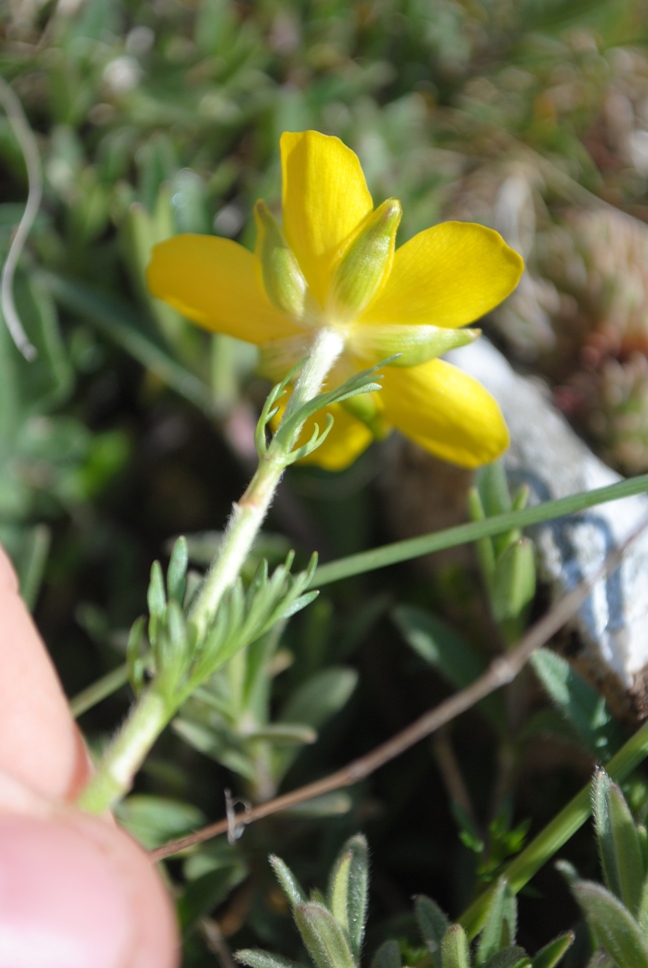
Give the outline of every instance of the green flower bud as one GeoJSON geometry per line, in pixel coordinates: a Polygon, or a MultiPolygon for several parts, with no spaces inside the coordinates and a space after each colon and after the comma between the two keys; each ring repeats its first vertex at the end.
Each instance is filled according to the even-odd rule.
{"type": "Polygon", "coordinates": [[[275,307],[296,320],[300,320],[303,314],[307,287],[306,281],[296,259],[275,219],[263,200],[258,200],[255,205],[255,217],[258,231],[255,251],[260,264],[264,288],[275,307]]]}
{"type": "Polygon", "coordinates": [[[400,202],[396,199],[388,199],[365,220],[364,224],[349,247],[335,271],[332,281],[329,311],[338,318],[344,320],[353,318],[369,304],[379,289],[390,267],[393,256],[396,232],[402,215],[400,202]]]}
{"type": "Polygon", "coordinates": [[[368,361],[379,361],[400,354],[388,365],[404,367],[417,366],[442,355],[447,351],[472,343],[482,332],[478,329],[453,329],[429,325],[405,324],[365,325],[359,323],[353,328],[349,338],[349,344],[357,355],[368,361]]]}
{"type": "Polygon", "coordinates": [[[383,440],[389,433],[391,428],[385,420],[383,411],[378,402],[378,395],[373,393],[362,393],[344,400],[340,405],[346,410],[346,412],[366,426],[377,440],[383,440]]]}

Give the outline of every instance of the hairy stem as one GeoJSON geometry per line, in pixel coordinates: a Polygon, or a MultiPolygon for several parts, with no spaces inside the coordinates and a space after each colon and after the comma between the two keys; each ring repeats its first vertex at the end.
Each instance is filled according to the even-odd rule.
{"type": "MultiPolygon", "coordinates": [[[[296,425],[289,441],[280,446],[269,446],[242,498],[234,506],[218,553],[191,608],[189,618],[198,630],[197,643],[201,642],[208,631],[225,592],[236,581],[261,527],[303,426],[303,422],[296,425]]],[[[79,799],[78,805],[89,812],[101,813],[109,809],[127,793],[131,786],[133,778],[154,742],[175,713],[182,698],[157,692],[155,679],[136,703],[79,799]]],[[[331,330],[321,330],[315,337],[310,354],[304,364],[284,416],[284,420],[319,393],[326,377],[343,348],[343,338],[331,330]]]]}
{"type": "MultiPolygon", "coordinates": [[[[219,552],[207,575],[189,616],[198,629],[199,637],[203,635],[211,622],[225,592],[236,579],[260,530],[288,461],[286,453],[270,446],[240,501],[234,505],[219,552]]],[[[309,356],[304,365],[282,420],[288,419],[300,407],[318,394],[326,377],[343,348],[342,338],[334,331],[323,329],[316,336],[309,356]]],[[[303,424],[295,429],[290,449],[296,444],[303,424]]]]}
{"type": "Polygon", "coordinates": [[[134,776],[157,738],[168,723],[175,710],[170,708],[167,700],[156,692],[153,686],[144,691],[117,734],[95,773],[79,797],[77,805],[89,813],[100,814],[112,808],[131,787],[134,776]]]}

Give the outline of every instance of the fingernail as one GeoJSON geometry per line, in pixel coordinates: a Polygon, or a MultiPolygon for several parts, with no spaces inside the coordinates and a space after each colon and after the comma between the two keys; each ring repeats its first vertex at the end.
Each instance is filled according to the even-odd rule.
{"type": "Polygon", "coordinates": [[[133,924],[124,889],[108,858],[95,843],[61,821],[5,815],[0,817],[0,968],[121,968],[127,959],[133,924]]]}

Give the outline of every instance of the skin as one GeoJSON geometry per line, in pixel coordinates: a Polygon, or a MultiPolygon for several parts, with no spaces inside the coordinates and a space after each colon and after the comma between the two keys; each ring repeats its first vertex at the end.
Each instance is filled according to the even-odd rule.
{"type": "Polygon", "coordinates": [[[153,968],[173,968],[180,963],[173,907],[159,876],[142,849],[109,818],[96,818],[84,814],[72,805],[91,770],[87,754],[46,649],[20,597],[16,577],[7,557],[0,547],[0,804],[0,968],[153,968]]]}

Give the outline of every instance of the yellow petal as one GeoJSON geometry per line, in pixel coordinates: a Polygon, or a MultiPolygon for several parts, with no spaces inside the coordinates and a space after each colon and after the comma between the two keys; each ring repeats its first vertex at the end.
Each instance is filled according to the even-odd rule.
{"type": "Polygon", "coordinates": [[[147,283],[152,294],[168,303],[188,318],[209,330],[228,334],[243,340],[256,344],[293,335],[300,332],[289,318],[275,309],[262,287],[254,256],[240,245],[230,240],[204,235],[182,234],[153,246],[151,259],[147,271],[147,283]]]}
{"type": "Polygon", "coordinates": [[[377,297],[362,314],[359,321],[363,324],[418,323],[444,327],[458,327],[474,321],[492,309],[510,294],[517,284],[524,267],[521,257],[507,245],[497,232],[473,223],[445,222],[420,233],[396,251],[390,276],[377,297]]]}
{"type": "Polygon", "coordinates": [[[386,368],[382,380],[382,392],[386,418],[405,435],[436,456],[464,467],[475,467],[495,460],[509,445],[509,434],[497,402],[478,382],[457,368],[441,360],[434,360],[422,365],[406,369],[386,368]]]}
{"type": "Polygon", "coordinates": [[[347,242],[360,223],[374,209],[358,157],[337,138],[326,136],[314,131],[285,133],[281,136],[283,220],[284,234],[299,262],[314,297],[321,306],[325,305],[333,270],[347,242]]]}

